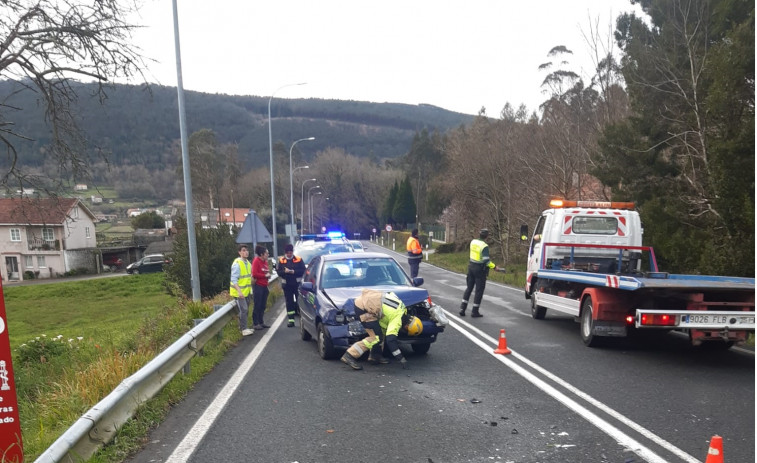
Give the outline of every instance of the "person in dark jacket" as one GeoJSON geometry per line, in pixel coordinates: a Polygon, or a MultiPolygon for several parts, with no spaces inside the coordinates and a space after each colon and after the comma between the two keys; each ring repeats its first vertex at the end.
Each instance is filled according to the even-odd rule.
{"type": "Polygon", "coordinates": [[[292,243],[285,246],[285,254],[278,259],[276,271],[281,280],[284,296],[286,302],[288,321],[287,327],[294,327],[294,316],[298,313],[297,298],[297,293],[300,279],[304,273],[306,268],[305,264],[301,258],[294,255],[292,243]]]}

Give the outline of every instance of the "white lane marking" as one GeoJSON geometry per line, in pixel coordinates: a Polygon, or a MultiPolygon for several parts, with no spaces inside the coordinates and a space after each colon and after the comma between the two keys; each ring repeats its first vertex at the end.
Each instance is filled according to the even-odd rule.
{"type": "MultiPolygon", "coordinates": [[[[470,330],[476,332],[478,336],[486,339],[494,345],[498,345],[498,340],[486,334],[476,327],[448,313],[450,320],[450,325],[527,380],[586,419],[596,427],[612,437],[621,444],[630,448],[640,456],[651,462],[663,462],[667,461],[624,433],[593,413],[521,367],[500,354],[494,354],[492,346],[485,344],[458,324],[463,324],[470,330]]],[[[508,346],[511,351],[512,355],[566,389],[635,431],[689,463],[700,463],[702,462],[614,410],[519,354],[508,346]]]]}
{"type": "Polygon", "coordinates": [[[282,311],[274,322],[275,329],[268,329],[252,351],[248,355],[234,374],[206,409],[166,461],[166,463],[182,463],[188,461],[210,428],[222,411],[241,383],[244,378],[252,368],[277,329],[281,326],[286,312],[282,311]]]}

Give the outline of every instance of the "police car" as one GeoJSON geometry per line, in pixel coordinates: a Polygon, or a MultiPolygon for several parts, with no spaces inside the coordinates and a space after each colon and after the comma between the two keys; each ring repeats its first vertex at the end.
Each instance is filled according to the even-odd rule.
{"type": "Polygon", "coordinates": [[[330,254],[344,252],[354,252],[353,246],[342,231],[329,231],[331,232],[320,234],[309,234],[301,235],[300,240],[295,243],[294,248],[294,255],[299,256],[305,263],[309,263],[314,257],[326,254],[330,254]]]}

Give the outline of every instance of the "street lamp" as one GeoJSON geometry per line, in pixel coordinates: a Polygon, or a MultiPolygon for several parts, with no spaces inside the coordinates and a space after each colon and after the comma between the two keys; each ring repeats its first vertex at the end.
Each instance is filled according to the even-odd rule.
{"type": "MultiPolygon", "coordinates": [[[[316,186],[309,188],[308,193],[309,211],[310,210],[311,202],[311,192],[316,189],[320,189],[320,187],[321,186],[317,185],[316,186]]],[[[309,228],[308,226],[308,230],[311,234],[313,232],[312,228],[312,224],[310,224],[309,228]]],[[[312,223],[312,216],[310,220],[312,223]]]]}
{"type": "Polygon", "coordinates": [[[313,208],[312,197],[314,196],[321,195],[324,193],[320,191],[311,194],[310,196],[310,191],[309,194],[309,217],[310,215],[309,229],[312,233],[313,227],[313,208]]]}
{"type": "MultiPolygon", "coordinates": [[[[301,141],[310,141],[315,140],[315,137],[309,137],[300,139],[293,142],[290,148],[289,154],[290,186],[290,243],[294,245],[295,225],[293,199],[293,174],[294,172],[292,168],[292,152],[295,145],[301,141]]],[[[308,168],[310,166],[304,166],[304,168],[308,168]]]]}
{"type": "Polygon", "coordinates": [[[301,214],[300,221],[301,233],[304,233],[304,228],[305,230],[304,223],[304,187],[307,182],[316,181],[317,181],[316,177],[311,179],[307,179],[302,183],[301,190],[301,214]]]}
{"type": "Polygon", "coordinates": [[[272,220],[273,245],[274,257],[278,258],[277,245],[277,238],[275,204],[274,179],[274,167],[273,160],[272,141],[271,118],[271,102],[276,93],[282,89],[290,86],[305,85],[304,81],[303,83],[287,84],[276,89],[269,98],[268,105],[268,121],[269,143],[270,180],[271,186],[271,198],[272,220]]]}

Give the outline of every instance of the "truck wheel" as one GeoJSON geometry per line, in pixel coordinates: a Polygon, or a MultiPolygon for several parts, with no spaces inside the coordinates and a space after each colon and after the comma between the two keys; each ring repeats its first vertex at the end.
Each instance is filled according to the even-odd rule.
{"type": "Polygon", "coordinates": [[[596,347],[599,343],[599,337],[592,333],[594,324],[592,314],[592,310],[593,306],[591,297],[587,297],[581,305],[582,309],[581,308],[580,329],[581,337],[585,345],[589,347],[596,347]]]}
{"type": "Polygon", "coordinates": [[[427,353],[429,351],[431,344],[429,343],[425,343],[427,344],[412,344],[411,347],[414,353],[419,355],[423,355],[427,353]]]}
{"type": "Polygon", "coordinates": [[[318,349],[320,355],[322,359],[327,360],[335,358],[337,356],[331,340],[323,324],[318,325],[318,335],[317,339],[318,349]]]}
{"type": "Polygon", "coordinates": [[[700,348],[705,350],[712,351],[724,351],[730,349],[734,345],[734,341],[727,341],[719,340],[717,341],[706,341],[701,344],[700,348]]]}
{"type": "Polygon", "coordinates": [[[535,294],[531,294],[531,312],[532,318],[539,320],[544,319],[546,314],[547,309],[542,306],[538,306],[536,302],[536,298],[535,294]]]}

